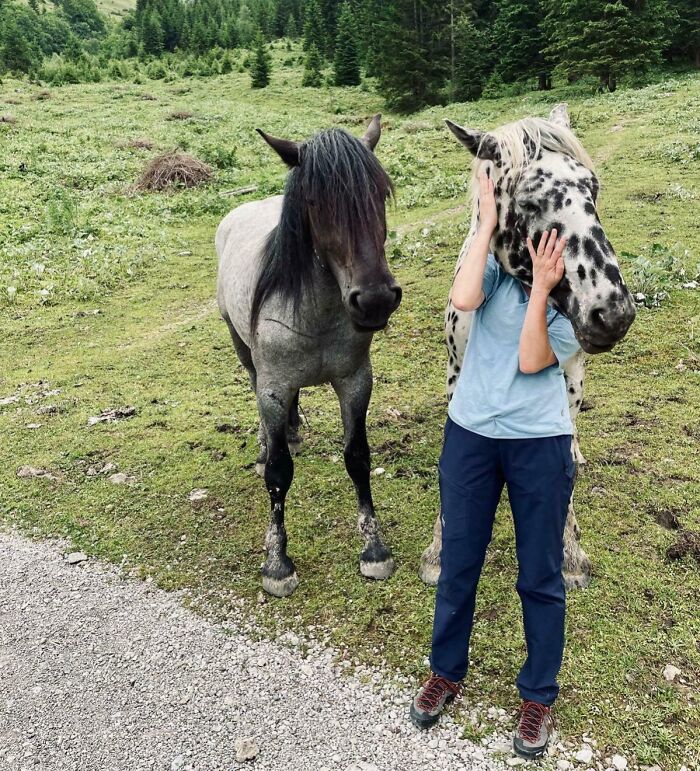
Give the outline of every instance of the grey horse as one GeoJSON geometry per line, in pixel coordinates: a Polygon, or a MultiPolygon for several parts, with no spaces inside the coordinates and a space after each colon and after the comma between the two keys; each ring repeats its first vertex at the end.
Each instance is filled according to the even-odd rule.
{"type": "Polygon", "coordinates": [[[386,224],[385,205],[393,191],[391,181],[373,153],[380,136],[380,115],[375,115],[361,140],[338,128],[322,131],[303,143],[273,137],[257,129],[290,169],[283,194],[238,206],[223,219],[215,235],[219,265],[217,296],[220,311],[228,326],[238,358],[248,372],[256,396],[261,425],[259,458],[271,504],[271,517],[265,540],[266,558],[262,568],[263,589],[278,597],[289,596],[299,584],[295,567],[287,552],[287,537],[284,524],[285,498],[293,478],[292,450],[298,449],[298,389],[330,382],[339,398],[344,431],[346,469],[354,484],[358,503],[358,526],[365,543],[360,556],[360,572],[367,577],[384,580],[393,572],[393,558],[382,538],[371,495],[369,448],[366,435],[366,416],[372,388],[372,372],[369,354],[373,333],[384,328],[401,301],[401,289],[390,272],[385,257],[386,224]]]}

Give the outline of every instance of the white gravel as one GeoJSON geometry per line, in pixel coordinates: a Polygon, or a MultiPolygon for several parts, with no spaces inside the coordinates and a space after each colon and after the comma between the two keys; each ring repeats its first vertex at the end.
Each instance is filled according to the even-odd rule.
{"type": "Polygon", "coordinates": [[[333,650],[314,644],[310,648],[281,642],[252,640],[243,617],[219,627],[183,608],[180,597],[121,576],[115,569],[90,560],[69,564],[64,555],[72,551],[65,543],[34,543],[17,535],[0,533],[0,766],[2,770],[138,771],[142,769],[193,771],[252,768],[279,771],[420,771],[427,769],[490,771],[507,768],[481,748],[459,738],[459,729],[448,719],[443,726],[422,734],[407,721],[409,694],[374,674],[374,688],[342,673],[333,650]],[[235,755],[253,744],[259,749],[254,759],[238,763],[235,755]]]}

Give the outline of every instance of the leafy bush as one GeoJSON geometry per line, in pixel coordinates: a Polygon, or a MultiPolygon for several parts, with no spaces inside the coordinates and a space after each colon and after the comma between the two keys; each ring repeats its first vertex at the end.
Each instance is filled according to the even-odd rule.
{"type": "Polygon", "coordinates": [[[198,154],[208,163],[220,169],[236,168],[237,164],[236,147],[224,147],[217,145],[209,144],[201,147],[198,154]]]}
{"type": "Polygon", "coordinates": [[[627,283],[637,303],[648,308],[659,307],[663,301],[667,299],[671,290],[681,288],[696,289],[700,278],[700,263],[690,268],[690,252],[677,244],[670,248],[654,242],[647,254],[634,254],[627,252],[621,252],[621,256],[628,262],[625,271],[627,283]]]}

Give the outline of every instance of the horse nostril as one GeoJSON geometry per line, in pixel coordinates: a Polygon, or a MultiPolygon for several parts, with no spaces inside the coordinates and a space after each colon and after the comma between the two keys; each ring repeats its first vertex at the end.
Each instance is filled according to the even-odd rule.
{"type": "Polygon", "coordinates": [[[596,308],[591,311],[591,322],[596,326],[600,328],[605,328],[605,317],[604,312],[602,308],[596,308]]]}
{"type": "Polygon", "coordinates": [[[397,285],[393,287],[393,291],[395,295],[395,308],[398,308],[401,302],[402,298],[402,288],[397,285]]]}
{"type": "Polygon", "coordinates": [[[358,311],[360,310],[359,297],[362,292],[358,289],[350,291],[348,297],[348,301],[351,307],[358,311]]]}

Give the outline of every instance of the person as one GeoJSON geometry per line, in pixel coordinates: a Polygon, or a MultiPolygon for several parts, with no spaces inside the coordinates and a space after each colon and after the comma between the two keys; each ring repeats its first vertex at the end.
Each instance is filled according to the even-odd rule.
{"type": "Polygon", "coordinates": [[[452,304],[461,311],[475,311],[464,358],[463,371],[450,404],[439,465],[442,533],[441,573],[437,589],[430,662],[432,673],[412,702],[409,715],[415,724],[424,729],[436,723],[445,706],[460,694],[468,663],[469,640],[473,622],[476,591],[502,489],[506,485],[514,521],[519,572],[516,587],[521,599],[528,656],[516,680],[522,701],[513,742],[514,753],[529,759],[544,755],[553,729],[551,708],[558,694],[557,678],[564,650],[565,590],[562,574],[563,536],[575,471],[571,450],[572,428],[562,365],[580,349],[570,322],[548,304],[548,295],[564,276],[563,255],[567,240],[544,231],[536,248],[530,238],[526,239],[534,270],[531,289],[504,272],[488,249],[498,218],[492,179],[480,175],[478,229],[452,286],[452,304]]]}

